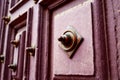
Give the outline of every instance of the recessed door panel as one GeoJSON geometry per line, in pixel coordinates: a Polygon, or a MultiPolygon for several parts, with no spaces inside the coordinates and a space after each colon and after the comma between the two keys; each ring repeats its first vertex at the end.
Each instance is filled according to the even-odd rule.
{"type": "Polygon", "coordinates": [[[23,65],[24,67],[23,63],[24,64],[25,50],[25,39],[26,31],[23,31],[21,35],[20,44],[19,42],[20,45],[18,55],[19,59],[18,57],[18,64],[17,71],[16,78],[22,80],[23,76],[23,65]]]}
{"type": "Polygon", "coordinates": [[[92,13],[91,2],[85,2],[81,4],[79,0],[78,0],[74,2],[57,9],[53,11],[52,22],[52,26],[53,30],[52,35],[52,52],[53,72],[53,76],[56,75],[93,75],[94,73],[94,57],[93,42],[92,19],[92,13]],[[72,26],[78,33],[83,39],[83,40],[78,48],[71,59],[67,55],[68,52],[62,49],[59,45],[60,41],[59,43],[58,39],[65,31],[68,26],[72,26]]]}
{"type": "Polygon", "coordinates": [[[14,52],[14,58],[13,63],[17,64],[18,62],[18,55],[19,49],[17,48],[20,48],[20,39],[22,38],[20,38],[22,34],[25,30],[25,27],[23,27],[23,28],[18,30],[16,36],[15,35],[15,40],[19,41],[18,45],[15,45],[14,52]]]}
{"type": "Polygon", "coordinates": [[[26,27],[23,27],[21,28],[17,30],[16,29],[15,39],[13,40],[11,40],[11,44],[13,44],[14,48],[13,55],[13,57],[14,55],[12,64],[7,65],[9,66],[9,67],[12,71],[12,77],[11,75],[12,79],[15,79],[22,80],[23,76],[23,71],[24,63],[24,59],[25,55],[24,57],[25,53],[25,39],[26,31],[26,27]]]}

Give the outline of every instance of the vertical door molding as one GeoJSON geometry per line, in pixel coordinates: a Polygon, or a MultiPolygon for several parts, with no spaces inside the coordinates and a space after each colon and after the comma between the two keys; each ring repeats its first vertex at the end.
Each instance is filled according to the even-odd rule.
{"type": "MultiPolygon", "coordinates": [[[[30,47],[31,45],[32,35],[32,31],[33,17],[33,7],[28,10],[27,18],[27,22],[26,29],[27,27],[26,34],[26,47],[30,47]]],[[[24,78],[25,80],[29,80],[30,64],[30,54],[29,56],[28,52],[24,52],[27,53],[25,55],[25,59],[24,66],[25,64],[24,69],[24,78]]]]}
{"type": "Polygon", "coordinates": [[[23,66],[24,62],[24,59],[25,55],[24,57],[25,53],[25,42],[26,38],[25,40],[26,36],[26,31],[23,31],[21,35],[19,44],[20,46],[19,45],[18,56],[18,60],[17,64],[18,62],[17,70],[16,74],[15,79],[22,80],[23,76],[23,70],[24,64],[23,66]]]}
{"type": "Polygon", "coordinates": [[[119,6],[120,1],[108,0],[104,0],[105,6],[106,18],[107,26],[108,40],[108,46],[109,44],[108,48],[109,54],[110,60],[109,58],[110,62],[110,74],[111,72],[110,77],[110,79],[115,80],[119,80],[120,78],[120,69],[119,71],[120,66],[119,61],[120,63],[120,58],[119,54],[120,56],[119,51],[120,53],[119,44],[119,39],[120,41],[119,34],[120,34],[119,31],[119,20],[120,22],[119,14],[119,10],[120,4],[119,6]]]}
{"type": "MultiPolygon", "coordinates": [[[[4,46],[5,39],[6,27],[7,26],[4,22],[3,18],[2,20],[3,16],[7,16],[8,8],[8,1],[10,0],[3,0],[1,1],[0,2],[0,55],[4,55],[3,51],[4,49],[5,44],[4,46]]],[[[3,72],[1,72],[2,70],[1,71],[2,67],[2,62],[0,65],[0,74],[3,72]]],[[[2,75],[0,75],[0,78],[1,78],[2,75]]]]}
{"type": "MultiPolygon", "coordinates": [[[[3,0],[5,1],[0,1],[0,12],[1,10],[0,15],[0,55],[2,55],[3,54],[4,46],[5,32],[5,31],[6,27],[5,29],[6,26],[3,20],[2,21],[2,17],[7,15],[8,7],[8,3],[7,5],[8,0],[3,0]],[[3,4],[4,4],[4,5],[3,6],[3,4]]],[[[2,64],[1,62],[0,67],[0,74],[1,74],[2,64]]],[[[1,79],[1,75],[0,76],[1,79]]]]}
{"type": "MultiPolygon", "coordinates": [[[[43,74],[45,73],[41,71],[44,70],[44,66],[42,66],[46,64],[47,63],[42,64],[43,62],[43,51],[46,49],[42,47],[44,46],[43,43],[45,41],[44,37],[45,38],[44,36],[46,35],[42,32],[44,31],[43,24],[43,19],[44,13],[43,12],[43,8],[40,4],[39,9],[40,7],[39,12],[40,13],[38,17],[39,18],[38,29],[38,38],[37,42],[38,40],[37,49],[38,47],[37,54],[38,52],[37,57],[37,58],[36,62],[37,60],[36,65],[37,63],[36,68],[36,74],[35,72],[36,76],[35,75],[36,79],[36,80],[40,80],[45,77],[42,76],[47,76],[43,74]]],[[[47,70],[47,69],[46,68],[46,70],[47,70]]]]}
{"type": "Polygon", "coordinates": [[[105,15],[105,9],[104,0],[95,0],[94,4],[93,5],[93,16],[94,32],[94,40],[95,44],[94,42],[95,48],[95,57],[96,73],[96,77],[97,79],[108,80],[110,79],[110,74],[109,70],[110,72],[109,63],[108,49],[107,36],[106,24],[105,15]]]}

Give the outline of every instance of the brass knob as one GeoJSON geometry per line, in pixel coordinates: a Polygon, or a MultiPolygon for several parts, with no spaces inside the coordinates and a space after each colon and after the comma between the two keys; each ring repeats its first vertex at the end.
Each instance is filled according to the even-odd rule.
{"type": "Polygon", "coordinates": [[[4,55],[0,55],[0,62],[3,63],[4,61],[4,55]]]}
{"type": "Polygon", "coordinates": [[[68,47],[72,44],[73,41],[72,40],[73,35],[72,37],[72,35],[67,33],[68,34],[65,34],[59,37],[58,40],[59,41],[65,46],[68,47]]]}
{"type": "Polygon", "coordinates": [[[11,44],[15,45],[13,46],[16,47],[17,47],[19,43],[19,40],[11,40],[11,44]]]}
{"type": "Polygon", "coordinates": [[[31,56],[34,56],[35,52],[35,47],[27,47],[26,50],[31,56]]]}
{"type": "Polygon", "coordinates": [[[5,24],[8,24],[9,20],[10,22],[10,17],[6,16],[2,16],[4,17],[2,18],[5,22],[5,24]]]}
{"type": "Polygon", "coordinates": [[[67,51],[69,51],[74,48],[74,47],[76,44],[77,38],[75,33],[74,35],[74,33],[70,31],[66,31],[65,33],[64,31],[64,34],[58,38],[58,41],[60,41],[63,47],[62,48],[67,51]]]}
{"type": "Polygon", "coordinates": [[[64,33],[58,38],[60,48],[62,48],[65,52],[66,50],[66,54],[67,54],[69,58],[72,58],[75,52],[79,46],[80,44],[83,40],[83,37],[82,39],[81,34],[80,36],[76,29],[70,26],[68,26],[64,33]]]}
{"type": "Polygon", "coordinates": [[[14,71],[16,71],[17,67],[17,65],[15,64],[9,64],[8,67],[9,68],[14,71]]]}

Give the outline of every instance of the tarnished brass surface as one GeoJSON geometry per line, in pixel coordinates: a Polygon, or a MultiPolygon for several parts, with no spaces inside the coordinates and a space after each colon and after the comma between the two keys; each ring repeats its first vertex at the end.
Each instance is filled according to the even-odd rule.
{"type": "Polygon", "coordinates": [[[40,0],[33,0],[35,4],[38,4],[36,3],[40,0]]]}
{"type": "Polygon", "coordinates": [[[17,65],[15,64],[9,64],[8,67],[9,68],[14,71],[16,71],[17,67],[17,65]]]}
{"type": "Polygon", "coordinates": [[[19,43],[19,40],[11,40],[11,44],[15,45],[13,46],[16,47],[17,47],[19,43]]]}
{"type": "Polygon", "coordinates": [[[35,52],[35,47],[27,47],[26,50],[31,56],[34,56],[35,52]]]}
{"type": "Polygon", "coordinates": [[[0,55],[0,62],[3,63],[4,61],[4,55],[0,55]]]}
{"type": "Polygon", "coordinates": [[[73,27],[69,26],[68,26],[64,33],[58,38],[60,48],[61,47],[65,52],[66,50],[66,54],[67,54],[69,58],[73,58],[72,57],[74,54],[76,50],[79,46],[79,45],[83,39],[73,27]]]}
{"type": "Polygon", "coordinates": [[[3,16],[3,18],[2,18],[5,22],[5,24],[8,24],[10,20],[10,15],[9,17],[7,16],[3,16]]]}

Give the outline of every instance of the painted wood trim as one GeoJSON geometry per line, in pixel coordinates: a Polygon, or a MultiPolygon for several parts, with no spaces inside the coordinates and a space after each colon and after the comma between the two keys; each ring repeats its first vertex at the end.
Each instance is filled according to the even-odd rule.
{"type": "Polygon", "coordinates": [[[3,54],[4,46],[4,44],[5,34],[7,24],[6,26],[4,22],[2,19],[3,16],[7,16],[8,6],[7,2],[9,1],[7,0],[3,0],[5,1],[1,1],[1,7],[0,20],[0,54],[3,54]],[[5,5],[2,5],[3,4],[5,5]]]}
{"type": "Polygon", "coordinates": [[[95,2],[93,4],[93,22],[94,30],[93,28],[94,32],[94,35],[93,33],[94,37],[94,43],[95,47],[94,45],[95,50],[94,48],[95,52],[95,64],[96,72],[95,70],[96,76],[97,79],[105,80],[109,80],[110,78],[109,69],[108,50],[107,38],[106,27],[105,15],[106,17],[105,13],[104,8],[104,3],[103,1],[105,0],[95,0],[95,2]]]}
{"type": "MultiPolygon", "coordinates": [[[[8,1],[10,0],[3,0],[1,1],[0,2],[0,54],[5,54],[3,52],[4,48],[5,44],[4,46],[5,42],[5,37],[6,33],[5,35],[6,31],[6,27],[8,25],[5,25],[4,21],[2,19],[3,16],[7,16],[8,8],[8,4],[9,6],[8,1]]],[[[0,74],[3,73],[2,70],[4,68],[1,66],[5,64],[0,64],[0,74]]],[[[0,75],[0,79],[2,76],[3,75],[0,75]]],[[[4,63],[5,63],[5,62],[4,61],[4,63]]]]}
{"type": "Polygon", "coordinates": [[[38,41],[37,39],[38,43],[37,46],[39,49],[37,51],[38,54],[35,55],[37,55],[37,59],[36,62],[37,60],[36,65],[36,72],[35,75],[36,73],[35,77],[36,75],[36,80],[39,80],[43,78],[42,75],[43,77],[42,70],[42,66],[43,68],[42,64],[43,60],[42,59],[43,53],[42,55],[43,51],[43,44],[44,40],[43,29],[43,18],[42,17],[44,16],[43,9],[41,6],[38,7],[40,8],[39,11],[40,14],[38,16],[39,20],[38,27],[38,35],[39,33],[38,37],[38,41]]]}
{"type": "Polygon", "coordinates": [[[114,8],[117,10],[117,8],[113,6],[115,5],[113,4],[117,1],[109,0],[104,0],[105,6],[106,21],[107,25],[105,26],[107,26],[108,40],[108,49],[109,55],[110,59],[109,57],[110,63],[110,79],[115,80],[119,80],[118,77],[119,77],[118,72],[117,66],[118,68],[117,63],[117,57],[118,59],[117,50],[117,40],[116,36],[117,36],[116,32],[116,28],[115,30],[117,24],[116,21],[115,15],[117,11],[115,12],[114,8]]]}
{"type": "MultiPolygon", "coordinates": [[[[93,16],[92,14],[93,20],[93,27],[94,25],[93,32],[94,47],[95,63],[95,76],[94,78],[89,76],[88,77],[90,78],[85,77],[87,79],[82,79],[85,80],[91,79],[94,80],[98,79],[103,80],[108,80],[109,78],[109,66],[108,57],[109,59],[108,54],[108,44],[106,43],[107,37],[106,37],[107,35],[106,30],[106,26],[105,26],[106,24],[104,18],[105,15],[104,14],[105,12],[104,11],[103,0],[95,0],[92,4],[93,12],[93,16]]],[[[41,61],[40,63],[41,65],[45,67],[43,71],[43,68],[42,66],[41,69],[38,70],[41,70],[41,74],[43,72],[43,78],[41,78],[41,80],[50,79],[51,75],[50,66],[50,49],[51,41],[50,36],[51,36],[50,34],[51,30],[50,26],[51,14],[52,11],[57,8],[61,5],[68,3],[70,1],[65,0],[61,0],[61,3],[55,0],[49,1],[51,0],[44,0],[40,3],[40,7],[39,8],[41,9],[39,13],[40,15],[44,13],[45,14],[47,14],[42,16],[39,19],[40,25],[42,25],[39,27],[44,27],[43,32],[44,33],[38,33],[38,35],[42,34],[46,34],[44,36],[45,38],[43,39],[42,36],[39,36],[38,39],[39,39],[38,42],[39,46],[38,47],[38,51],[39,49],[41,50],[40,43],[39,40],[42,38],[44,43],[46,43],[42,46],[44,46],[45,49],[42,49],[46,52],[40,53],[40,54],[44,54],[42,55],[44,62],[41,61]],[[43,56],[45,55],[46,55],[44,58],[43,56]],[[43,20],[43,22],[41,21],[40,20],[43,20]],[[47,25],[42,24],[44,23],[47,25]],[[43,65],[42,63],[43,63],[45,64],[43,65]],[[42,19],[43,18],[45,19],[42,19]],[[45,40],[47,41],[44,41],[45,40]]],[[[60,80],[64,79],[66,80],[67,78],[61,76],[59,77],[55,77],[56,80],[60,80]]],[[[76,79],[77,77],[68,77],[68,80],[76,79]]],[[[78,77],[80,78],[84,77],[83,76],[80,76],[82,77],[78,77]]],[[[37,31],[39,32],[42,30],[37,31]]],[[[38,65],[39,67],[41,66],[39,65],[38,65]]],[[[41,57],[40,55],[39,58],[41,57]]],[[[39,51],[38,53],[39,54],[39,51]]]]}
{"type": "Polygon", "coordinates": [[[18,29],[21,28],[21,26],[26,24],[25,22],[24,19],[27,19],[27,16],[26,13],[24,14],[21,17],[16,18],[15,20],[12,21],[9,23],[9,26],[8,26],[8,33],[7,33],[7,45],[6,45],[7,48],[6,48],[6,53],[5,54],[7,55],[5,56],[5,68],[4,68],[4,75],[3,75],[3,80],[8,80],[12,78],[11,74],[12,75],[12,73],[11,70],[9,70],[8,65],[13,62],[13,47],[10,42],[11,40],[14,40],[16,31],[15,29],[18,29]],[[20,22],[21,21],[22,24],[19,24],[20,22]],[[15,28],[16,25],[17,27],[15,28]],[[23,17],[22,19],[21,17],[23,17]],[[19,26],[17,26],[18,24],[19,26]],[[19,20],[21,20],[19,21],[19,20]],[[23,21],[23,22],[22,21],[23,21]],[[7,75],[7,76],[6,76],[7,75]]]}
{"type": "Polygon", "coordinates": [[[76,77],[78,76],[72,78],[71,76],[71,78],[68,76],[57,76],[53,79],[56,80],[74,80],[72,79],[77,80],[96,80],[95,77],[86,77],[88,76],[84,77],[78,77],[80,76],[76,77]]]}
{"type": "MultiPolygon", "coordinates": [[[[27,27],[26,34],[26,47],[30,47],[31,46],[32,34],[32,29],[33,25],[32,27],[33,21],[33,7],[28,10],[27,18],[27,22],[26,29],[27,27]]],[[[30,66],[30,56],[26,51],[25,49],[25,61],[24,65],[25,63],[24,69],[25,67],[24,72],[25,80],[29,80],[30,66]]]]}
{"type": "Polygon", "coordinates": [[[4,67],[3,80],[8,80],[10,78],[9,74],[11,74],[11,73],[8,68],[9,63],[10,65],[11,60],[10,59],[10,55],[12,58],[12,55],[10,53],[10,49],[11,51],[10,46],[10,42],[12,35],[11,36],[12,32],[12,30],[9,26],[8,33],[7,37],[8,35],[7,40],[6,52],[5,55],[6,53],[5,58],[5,65],[4,63],[5,66],[4,67]],[[8,76],[5,76],[6,75],[8,76]]]}
{"type": "Polygon", "coordinates": [[[11,7],[9,11],[11,12],[9,13],[13,13],[22,6],[27,2],[30,0],[22,0],[18,1],[12,8],[11,7]]]}
{"type": "Polygon", "coordinates": [[[23,14],[12,21],[10,21],[9,25],[10,23],[10,27],[13,27],[17,26],[21,27],[19,25],[25,23],[25,22],[27,18],[27,12],[23,13],[23,14]],[[21,20],[21,23],[20,22],[21,20]],[[19,23],[20,23],[20,24],[19,24],[19,23]]]}
{"type": "Polygon", "coordinates": [[[15,4],[16,3],[21,0],[12,0],[11,2],[11,6],[12,8],[15,4]]]}
{"type": "Polygon", "coordinates": [[[20,40],[20,44],[18,45],[20,45],[18,55],[18,61],[17,72],[15,73],[17,73],[15,77],[15,79],[22,80],[23,76],[23,70],[24,62],[25,48],[25,43],[26,31],[24,31],[21,36],[20,40]]]}

